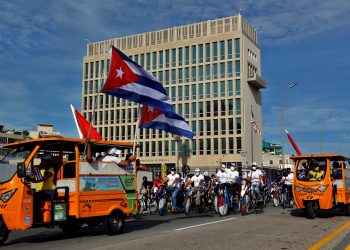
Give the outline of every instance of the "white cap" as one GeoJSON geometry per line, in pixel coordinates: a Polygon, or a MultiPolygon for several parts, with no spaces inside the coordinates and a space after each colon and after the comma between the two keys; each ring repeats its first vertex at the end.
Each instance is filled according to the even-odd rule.
{"type": "Polygon", "coordinates": [[[117,149],[114,147],[110,148],[105,152],[110,155],[116,154],[115,153],[117,149]]]}
{"type": "Polygon", "coordinates": [[[223,164],[222,163],[221,168],[226,168],[226,166],[227,165],[223,164]]]}
{"type": "Polygon", "coordinates": [[[253,166],[257,166],[257,163],[255,162],[252,163],[253,166]]]}
{"type": "Polygon", "coordinates": [[[237,166],[235,164],[235,163],[232,162],[231,165],[233,167],[237,166]]]}

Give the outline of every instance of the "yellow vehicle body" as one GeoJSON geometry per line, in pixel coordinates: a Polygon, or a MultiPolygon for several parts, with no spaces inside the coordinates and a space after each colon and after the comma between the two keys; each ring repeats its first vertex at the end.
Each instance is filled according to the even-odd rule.
{"type": "MultiPolygon", "coordinates": [[[[117,234],[123,230],[125,218],[132,215],[132,210],[136,205],[136,194],[135,190],[136,172],[128,172],[112,162],[89,161],[85,160],[86,141],[82,139],[51,137],[13,143],[3,146],[11,152],[0,163],[0,243],[4,243],[10,231],[15,230],[22,230],[34,227],[59,225],[67,233],[77,231],[83,223],[94,225],[101,223],[108,234],[117,234]],[[56,185],[55,194],[52,199],[39,201],[38,206],[34,205],[35,183],[28,182],[28,177],[33,174],[33,169],[44,152],[48,152],[53,155],[55,172],[56,185]],[[39,214],[40,221],[33,215],[39,214]]],[[[89,148],[94,152],[105,152],[107,148],[113,147],[130,152],[134,144],[126,142],[96,141],[89,141],[89,148]]]]}
{"type": "Polygon", "coordinates": [[[336,206],[345,210],[350,214],[350,159],[344,156],[335,154],[314,154],[312,155],[300,155],[291,157],[295,163],[294,169],[293,190],[294,199],[297,207],[305,210],[306,216],[309,218],[315,218],[319,210],[330,210],[336,206]]]}

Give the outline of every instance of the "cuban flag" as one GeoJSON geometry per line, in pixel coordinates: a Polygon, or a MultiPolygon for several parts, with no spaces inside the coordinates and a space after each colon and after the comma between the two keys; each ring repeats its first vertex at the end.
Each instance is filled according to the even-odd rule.
{"type": "Polygon", "coordinates": [[[169,112],[166,112],[144,105],[143,104],[139,128],[149,128],[167,131],[167,132],[192,139],[193,137],[193,133],[191,129],[184,119],[184,118],[177,114],[173,111],[169,112]]]}
{"type": "Polygon", "coordinates": [[[165,111],[172,111],[170,99],[161,83],[149,73],[112,45],[111,52],[112,51],[110,69],[105,84],[101,90],[103,93],[122,98],[156,108],[165,111]]]}
{"type": "Polygon", "coordinates": [[[79,135],[81,139],[86,138],[94,139],[98,140],[102,140],[102,137],[92,125],[85,119],[83,115],[74,108],[73,105],[70,105],[77,128],[79,135]],[[89,135],[89,131],[90,129],[90,133],[89,135]]]}

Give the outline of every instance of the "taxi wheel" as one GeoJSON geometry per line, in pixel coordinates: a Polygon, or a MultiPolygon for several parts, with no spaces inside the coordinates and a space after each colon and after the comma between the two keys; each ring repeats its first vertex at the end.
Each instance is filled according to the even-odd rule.
{"type": "Polygon", "coordinates": [[[306,212],[307,218],[311,219],[315,219],[316,215],[317,206],[316,202],[310,201],[308,201],[306,205],[306,212]]]}
{"type": "Polygon", "coordinates": [[[125,218],[122,213],[118,212],[119,211],[115,211],[105,218],[103,224],[103,228],[107,234],[112,235],[119,234],[123,232],[125,222],[125,218]]]}
{"type": "Polygon", "coordinates": [[[1,219],[0,224],[1,224],[0,229],[0,243],[1,245],[6,241],[8,237],[10,232],[7,228],[4,222],[1,219]]]}

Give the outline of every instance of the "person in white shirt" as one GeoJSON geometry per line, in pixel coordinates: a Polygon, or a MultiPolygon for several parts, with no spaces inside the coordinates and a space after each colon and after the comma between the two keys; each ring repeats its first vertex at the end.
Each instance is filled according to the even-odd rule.
{"type": "Polygon", "coordinates": [[[248,177],[247,177],[251,182],[251,188],[252,194],[253,196],[254,192],[257,194],[257,198],[261,200],[260,189],[262,185],[262,180],[263,172],[262,174],[261,170],[257,169],[257,164],[258,163],[254,162],[252,164],[252,170],[248,173],[248,177]]]}
{"type": "Polygon", "coordinates": [[[217,173],[216,175],[216,179],[219,183],[224,185],[216,185],[214,189],[214,193],[217,194],[220,186],[226,186],[226,184],[228,181],[230,176],[226,168],[226,165],[224,164],[222,164],[220,169],[217,173]]]}
{"type": "Polygon", "coordinates": [[[235,163],[232,163],[230,169],[231,171],[229,179],[230,185],[230,190],[235,198],[238,195],[236,194],[240,194],[240,186],[241,182],[239,177],[239,173],[236,169],[235,163]]]}
{"type": "Polygon", "coordinates": [[[106,154],[101,160],[105,162],[113,162],[119,166],[119,167],[123,167],[125,169],[129,167],[130,167],[131,162],[135,161],[136,159],[136,157],[131,154],[128,154],[125,160],[122,160],[119,158],[121,151],[114,147],[110,148],[106,151],[106,154]]]}
{"type": "Polygon", "coordinates": [[[204,186],[204,177],[201,173],[200,175],[200,169],[198,168],[196,168],[194,172],[195,173],[191,178],[188,183],[188,185],[192,184],[193,183],[192,195],[196,194],[196,204],[199,205],[204,186]]]}
{"type": "Polygon", "coordinates": [[[173,209],[172,207],[172,212],[175,213],[177,212],[177,196],[180,190],[180,188],[179,175],[177,174],[175,169],[171,170],[170,174],[167,175],[163,181],[167,183],[167,186],[166,191],[171,193],[172,194],[171,199],[172,199],[172,203],[173,209]]]}
{"type": "Polygon", "coordinates": [[[285,177],[284,184],[282,188],[282,193],[284,193],[287,188],[288,190],[288,192],[289,194],[287,198],[289,202],[289,204],[293,204],[291,202],[293,198],[292,187],[292,186],[294,175],[293,170],[292,172],[290,168],[288,169],[287,170],[287,176],[285,177]]]}

